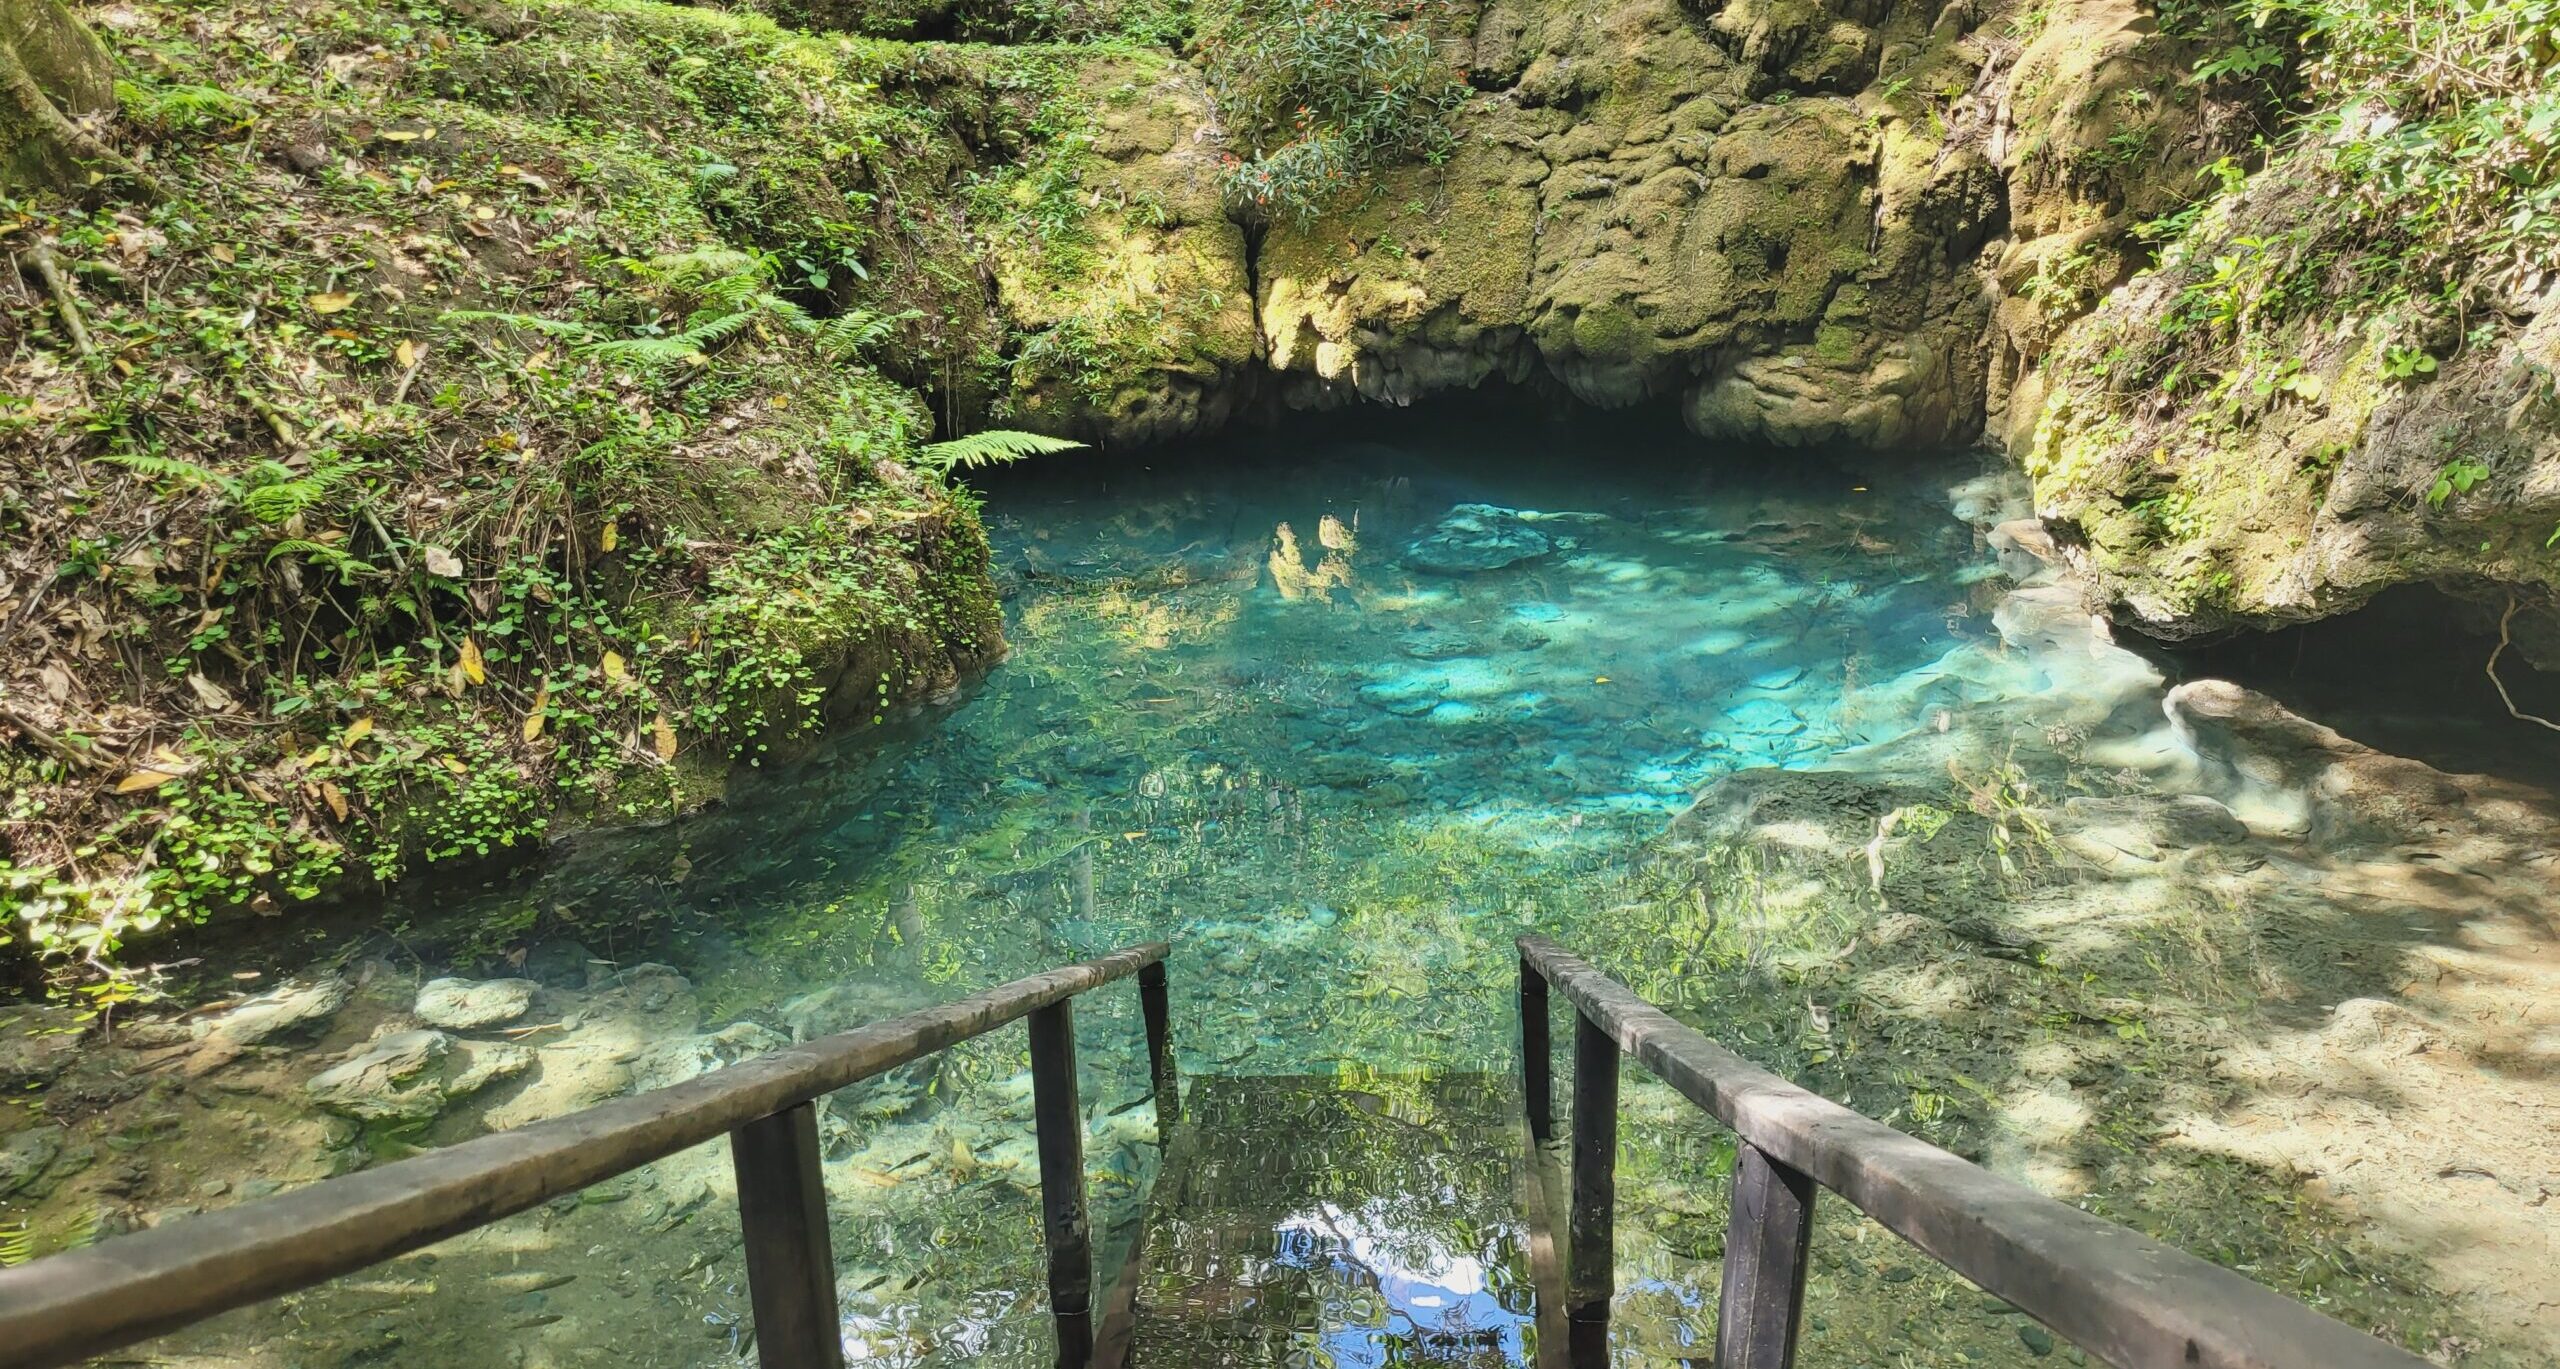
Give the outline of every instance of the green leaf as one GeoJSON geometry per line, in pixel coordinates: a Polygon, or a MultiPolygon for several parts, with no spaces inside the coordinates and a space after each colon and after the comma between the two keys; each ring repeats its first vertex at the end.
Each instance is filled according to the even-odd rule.
{"type": "Polygon", "coordinates": [[[945,441],[927,444],[918,450],[918,465],[940,475],[956,469],[970,469],[1009,463],[1033,455],[1052,454],[1085,447],[1082,442],[1040,434],[1009,430],[993,429],[945,441]]]}

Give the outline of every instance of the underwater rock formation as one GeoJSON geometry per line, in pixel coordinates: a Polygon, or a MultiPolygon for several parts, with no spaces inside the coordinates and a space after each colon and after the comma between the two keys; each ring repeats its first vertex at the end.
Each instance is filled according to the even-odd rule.
{"type": "Polygon", "coordinates": [[[1555,547],[1551,539],[1529,526],[1518,512],[1484,504],[1460,504],[1407,547],[1402,560],[1412,568],[1436,574],[1457,575],[1497,569],[1548,555],[1555,547]]]}

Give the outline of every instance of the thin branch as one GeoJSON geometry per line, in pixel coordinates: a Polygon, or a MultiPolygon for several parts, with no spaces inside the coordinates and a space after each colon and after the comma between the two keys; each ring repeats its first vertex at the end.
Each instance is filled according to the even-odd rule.
{"type": "Polygon", "coordinates": [[[2501,656],[2511,643],[2511,622],[2519,606],[2511,592],[2499,624],[2499,642],[2490,655],[2484,669],[2511,716],[2518,720],[2537,724],[2551,730],[2560,731],[2560,722],[2521,711],[2495,670],[2501,656]]]}
{"type": "Polygon", "coordinates": [[[6,703],[0,703],[0,720],[15,728],[38,748],[71,765],[84,769],[95,770],[103,767],[103,762],[44,727],[6,703]]]}
{"type": "Polygon", "coordinates": [[[82,358],[95,356],[95,346],[87,330],[74,288],[50,248],[37,245],[26,254],[25,261],[52,296],[62,319],[68,337],[82,358]]]}

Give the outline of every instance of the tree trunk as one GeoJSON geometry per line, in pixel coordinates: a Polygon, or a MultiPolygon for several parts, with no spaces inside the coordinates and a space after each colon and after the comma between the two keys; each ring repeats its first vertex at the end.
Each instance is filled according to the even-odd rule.
{"type": "Polygon", "coordinates": [[[102,177],[119,179],[150,195],[158,191],[149,177],[90,130],[96,123],[112,116],[116,108],[112,61],[105,47],[59,0],[0,0],[0,150],[0,185],[66,191],[85,189],[102,177]]]}

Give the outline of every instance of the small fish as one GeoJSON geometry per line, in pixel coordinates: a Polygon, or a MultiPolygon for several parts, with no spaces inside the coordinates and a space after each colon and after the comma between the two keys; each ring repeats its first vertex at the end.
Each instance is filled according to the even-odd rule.
{"type": "Polygon", "coordinates": [[[529,1317],[512,1324],[510,1329],[519,1330],[533,1329],[553,1324],[563,1320],[563,1315],[554,1313],[545,1313],[529,1317]]]}

